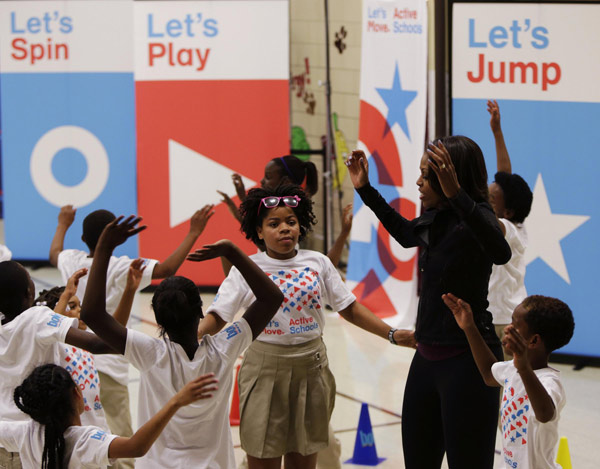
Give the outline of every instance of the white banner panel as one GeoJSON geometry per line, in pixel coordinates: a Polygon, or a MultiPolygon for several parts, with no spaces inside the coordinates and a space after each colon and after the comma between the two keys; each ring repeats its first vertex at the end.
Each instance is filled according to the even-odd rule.
{"type": "Polygon", "coordinates": [[[555,4],[550,7],[546,4],[516,4],[455,3],[453,9],[452,85],[454,98],[487,98],[492,95],[497,99],[544,100],[579,102],[600,102],[600,92],[597,79],[600,74],[600,62],[597,58],[597,52],[600,41],[600,29],[597,24],[600,17],[600,5],[566,4],[555,4]]]}
{"type": "MultiPolygon", "coordinates": [[[[379,190],[386,200],[407,218],[415,218],[420,208],[416,180],[419,174],[419,162],[424,149],[426,121],[427,85],[427,3],[423,0],[384,1],[365,0],[363,4],[363,24],[360,102],[359,146],[369,157],[371,184],[379,190]]],[[[348,282],[361,302],[383,317],[391,317],[390,322],[408,328],[413,326],[416,314],[416,249],[403,249],[387,232],[368,208],[355,196],[353,230],[351,236],[348,282]]]]}
{"type": "Polygon", "coordinates": [[[187,1],[135,2],[135,81],[152,80],[277,79],[289,79],[289,42],[284,40],[272,41],[272,37],[285,37],[289,32],[288,22],[280,20],[288,16],[288,2],[267,0],[263,1],[231,1],[191,2],[187,1]]]}
{"type": "Polygon", "coordinates": [[[61,1],[24,1],[0,2],[0,56],[2,60],[2,73],[81,72],[133,72],[133,38],[132,25],[133,2],[103,0],[101,1],[71,2],[61,1]]]}

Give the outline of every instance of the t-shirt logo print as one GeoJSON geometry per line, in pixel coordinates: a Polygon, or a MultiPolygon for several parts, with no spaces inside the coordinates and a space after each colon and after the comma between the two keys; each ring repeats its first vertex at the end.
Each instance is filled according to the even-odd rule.
{"type": "Polygon", "coordinates": [[[502,412],[502,416],[501,420],[504,439],[516,444],[527,445],[527,436],[528,414],[530,407],[528,395],[520,396],[515,396],[515,391],[513,387],[504,388],[503,400],[501,408],[502,412]]]}
{"type": "Polygon", "coordinates": [[[284,298],[280,309],[284,313],[291,313],[293,309],[301,311],[303,307],[319,310],[321,306],[320,302],[321,298],[318,286],[319,282],[319,273],[307,267],[301,270],[293,269],[289,271],[279,271],[275,274],[268,273],[269,277],[277,284],[284,295],[284,298]]]}

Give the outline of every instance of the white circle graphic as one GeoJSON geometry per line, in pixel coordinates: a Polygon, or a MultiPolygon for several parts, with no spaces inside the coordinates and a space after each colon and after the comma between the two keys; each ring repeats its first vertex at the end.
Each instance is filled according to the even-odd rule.
{"type": "Polygon", "coordinates": [[[30,166],[30,173],[34,185],[42,197],[50,203],[59,207],[70,204],[77,208],[90,204],[101,194],[107,183],[109,175],[109,161],[107,153],[103,145],[95,135],[82,127],[74,126],[60,126],[49,131],[41,137],[34,147],[31,155],[30,166]],[[80,152],[85,158],[87,165],[87,172],[85,178],[78,184],[74,186],[67,186],[59,182],[54,176],[52,170],[52,161],[58,152],[67,148],[71,148],[80,152]]]}

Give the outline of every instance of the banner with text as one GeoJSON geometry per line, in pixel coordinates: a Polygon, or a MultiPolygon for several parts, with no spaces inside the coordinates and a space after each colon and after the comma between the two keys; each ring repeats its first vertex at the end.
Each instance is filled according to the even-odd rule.
{"type": "Polygon", "coordinates": [[[600,31],[597,26],[600,10],[599,4],[457,3],[453,4],[452,67],[452,133],[468,135],[480,144],[485,155],[490,180],[496,171],[495,145],[486,108],[486,99],[498,99],[500,108],[502,128],[512,162],[512,170],[526,179],[534,194],[532,209],[525,223],[528,234],[526,286],[528,294],[541,294],[559,298],[569,304],[575,315],[576,328],[573,340],[560,351],[575,354],[600,356],[596,331],[600,330],[600,318],[588,296],[596,289],[592,267],[600,263],[600,251],[593,248],[600,228],[600,187],[596,181],[600,168],[592,143],[600,120],[600,53],[596,45],[600,43],[600,31]],[[578,25],[571,29],[567,24],[578,25]]]}
{"type": "MultiPolygon", "coordinates": [[[[17,259],[48,259],[49,246],[56,227],[59,207],[70,203],[78,208],[75,224],[67,234],[65,246],[87,249],[81,240],[81,222],[87,213],[100,208],[127,214],[136,212],[135,133],[133,63],[132,2],[102,0],[82,2],[51,1],[0,1],[0,93],[2,132],[2,172],[4,197],[5,241],[17,259]]],[[[116,252],[137,256],[137,239],[131,239],[116,252]]]]}
{"type": "MultiPolygon", "coordinates": [[[[360,101],[359,148],[365,151],[369,160],[370,182],[396,210],[409,220],[419,215],[420,206],[416,183],[419,173],[419,162],[424,150],[426,125],[427,81],[427,7],[425,0],[386,1],[365,0],[363,6],[363,26],[360,101]]],[[[351,234],[350,253],[347,279],[358,299],[376,313],[398,326],[409,328],[414,326],[417,306],[416,248],[405,249],[396,242],[379,222],[370,209],[355,194],[353,230],[351,234]]]]}
{"type": "MultiPolygon", "coordinates": [[[[227,192],[238,204],[231,178],[234,171],[243,176],[246,188],[259,184],[266,162],[275,157],[289,153],[289,28],[287,0],[256,1],[136,1],[134,14],[139,200],[139,212],[151,228],[140,234],[140,251],[143,256],[164,259],[185,236],[189,228],[189,220],[196,210],[209,203],[219,204],[198,245],[228,237],[243,246],[248,253],[256,252],[256,247],[244,240],[239,230],[239,222],[232,217],[216,190],[227,192]]],[[[200,264],[185,263],[180,272],[202,285],[218,285],[223,278],[219,261],[200,264]]]]}

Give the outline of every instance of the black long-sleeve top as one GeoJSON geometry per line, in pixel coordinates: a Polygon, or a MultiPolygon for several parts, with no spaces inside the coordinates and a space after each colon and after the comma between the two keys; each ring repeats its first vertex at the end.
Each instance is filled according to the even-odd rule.
{"type": "Polygon", "coordinates": [[[488,283],[493,264],[504,264],[510,260],[511,250],[503,235],[491,206],[487,203],[475,203],[463,189],[450,201],[449,207],[441,209],[430,209],[414,220],[406,220],[387,203],[375,188],[368,184],[357,191],[363,201],[375,214],[389,233],[405,248],[420,246],[419,265],[421,276],[421,293],[418,310],[415,335],[417,342],[429,345],[439,345],[468,346],[466,336],[441,298],[442,294],[451,293],[471,304],[476,325],[487,343],[496,345],[498,341],[492,323],[492,316],[487,310],[488,283]]]}

